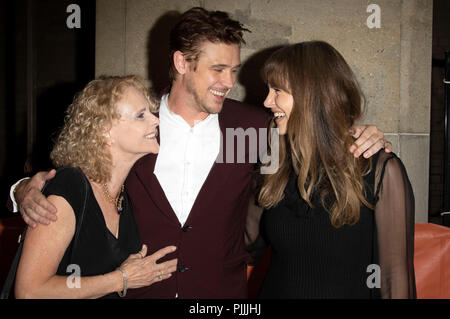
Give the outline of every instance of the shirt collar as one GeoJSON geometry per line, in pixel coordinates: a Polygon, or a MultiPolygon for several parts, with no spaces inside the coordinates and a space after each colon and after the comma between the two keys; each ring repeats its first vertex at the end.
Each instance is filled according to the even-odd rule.
{"type": "MultiPolygon", "coordinates": [[[[186,128],[191,129],[190,125],[179,115],[171,111],[168,105],[168,98],[169,94],[164,94],[161,99],[159,113],[161,121],[166,121],[171,124],[176,126],[179,128],[186,128]]],[[[209,114],[204,120],[200,121],[194,125],[193,129],[200,129],[203,127],[211,125],[219,125],[218,118],[218,114],[209,114]]]]}

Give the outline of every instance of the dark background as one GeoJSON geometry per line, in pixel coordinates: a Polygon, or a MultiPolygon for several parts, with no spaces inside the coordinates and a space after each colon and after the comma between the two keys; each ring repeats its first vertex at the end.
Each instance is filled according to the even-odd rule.
{"type": "Polygon", "coordinates": [[[20,178],[51,166],[48,156],[52,146],[52,137],[62,124],[65,110],[72,100],[75,93],[84,87],[95,75],[95,0],[0,0],[0,219],[0,288],[2,285],[17,247],[17,236],[22,232],[23,224],[19,217],[12,218],[5,205],[10,185],[20,178]],[[66,21],[70,14],[65,11],[70,4],[79,4],[81,11],[81,29],[71,29],[67,27],[66,21]]]}
{"type": "MultiPolygon", "coordinates": [[[[434,0],[433,5],[433,25],[432,58],[432,82],[431,93],[430,136],[429,200],[429,222],[441,223],[443,218],[439,215],[444,211],[450,211],[449,203],[444,204],[444,183],[447,183],[447,190],[450,190],[450,180],[444,181],[445,137],[445,120],[444,85],[443,81],[445,71],[444,64],[445,51],[450,51],[450,0],[434,0]]],[[[450,85],[447,85],[450,89],[450,85]]]]}
{"type": "MultiPolygon", "coordinates": [[[[1,40],[0,65],[0,136],[0,193],[5,200],[10,184],[20,177],[40,169],[52,167],[47,157],[52,145],[51,136],[61,126],[65,110],[72,100],[75,93],[95,76],[95,0],[18,0],[16,1],[0,1],[1,20],[0,35],[1,40]],[[69,29],[66,24],[66,19],[71,14],[66,12],[66,8],[73,2],[81,7],[81,29],[69,29]]],[[[2,215],[8,214],[2,209],[2,215]]]]}

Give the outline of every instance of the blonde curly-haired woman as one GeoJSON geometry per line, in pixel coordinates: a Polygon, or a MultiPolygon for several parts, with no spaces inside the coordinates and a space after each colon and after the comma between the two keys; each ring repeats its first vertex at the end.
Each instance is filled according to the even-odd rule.
{"type": "Polygon", "coordinates": [[[16,277],[15,292],[17,298],[116,298],[125,296],[127,289],[143,287],[168,278],[176,269],[177,260],[173,259],[157,264],[157,260],[175,251],[176,247],[170,246],[163,248],[152,255],[146,257],[147,247],[141,244],[129,201],[123,184],[133,164],[144,155],[158,152],[157,129],[160,120],[151,113],[156,110],[157,103],[150,98],[143,83],[134,76],[119,77],[104,77],[90,82],[77,96],[68,109],[64,125],[51,154],[51,159],[58,169],[54,178],[46,185],[44,193],[58,211],[58,220],[48,225],[40,225],[28,229],[16,277]]]}

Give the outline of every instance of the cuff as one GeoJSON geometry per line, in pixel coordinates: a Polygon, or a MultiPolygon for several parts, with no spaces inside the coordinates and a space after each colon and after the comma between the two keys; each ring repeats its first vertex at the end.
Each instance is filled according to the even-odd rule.
{"type": "Polygon", "coordinates": [[[12,204],[13,208],[12,212],[15,213],[19,212],[18,211],[18,206],[15,199],[14,192],[17,186],[24,180],[29,179],[29,177],[25,177],[27,178],[23,178],[18,181],[12,186],[11,185],[10,192],[10,197],[12,204]]]}

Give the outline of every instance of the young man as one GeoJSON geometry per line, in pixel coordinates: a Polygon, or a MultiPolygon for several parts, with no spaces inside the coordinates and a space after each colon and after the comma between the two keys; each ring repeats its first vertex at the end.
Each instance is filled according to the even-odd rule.
{"type": "MultiPolygon", "coordinates": [[[[212,12],[199,8],[193,8],[183,14],[179,22],[171,32],[170,44],[172,60],[170,72],[172,82],[170,93],[162,97],[159,114],[160,122],[160,154],[146,156],[136,163],[127,180],[126,189],[131,199],[142,242],[148,246],[150,253],[168,245],[176,245],[178,250],[166,258],[178,258],[178,271],[169,279],[154,285],[128,292],[132,298],[247,298],[246,267],[248,257],[244,242],[245,225],[250,194],[250,186],[255,165],[250,159],[252,154],[249,145],[245,146],[245,163],[232,160],[227,162],[227,152],[236,151],[236,145],[231,146],[232,140],[225,138],[227,129],[252,129],[266,128],[270,119],[263,109],[225,98],[236,82],[236,76],[240,66],[240,46],[243,42],[243,32],[247,30],[223,12],[212,12]]],[[[45,180],[53,177],[53,172],[36,174],[31,180],[21,182],[14,194],[27,224],[48,223],[56,217],[56,213],[40,192],[45,180]]],[[[373,126],[354,129],[358,138],[352,150],[356,157],[368,150],[365,154],[370,156],[384,146],[383,134],[373,126]]]]}

